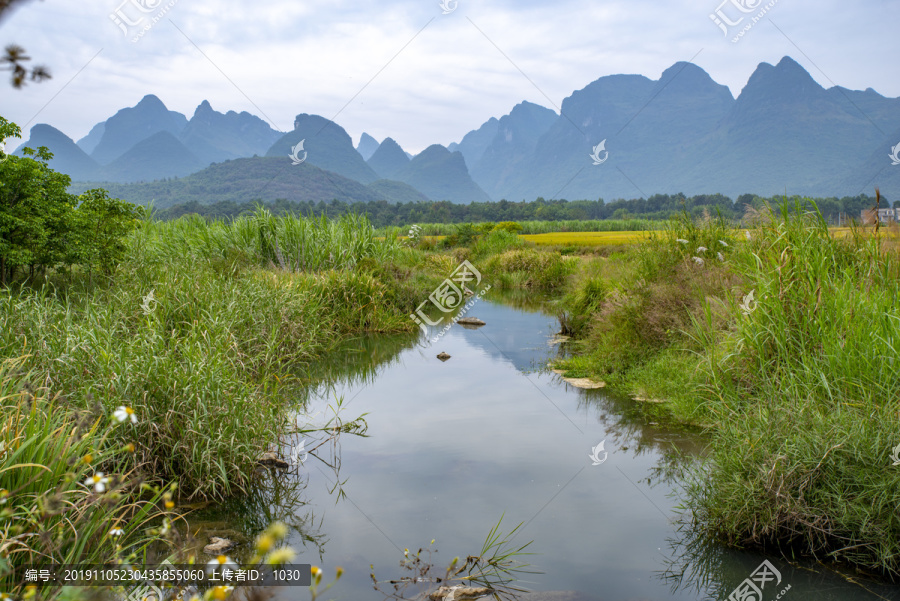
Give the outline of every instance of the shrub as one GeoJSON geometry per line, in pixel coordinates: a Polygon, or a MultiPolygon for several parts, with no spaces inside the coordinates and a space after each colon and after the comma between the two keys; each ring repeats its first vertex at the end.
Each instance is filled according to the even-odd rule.
{"type": "Polygon", "coordinates": [[[495,229],[478,240],[472,247],[472,255],[482,257],[501,253],[511,249],[521,248],[525,245],[524,241],[515,234],[503,229],[495,229]]]}
{"type": "Polygon", "coordinates": [[[497,224],[493,227],[493,231],[500,231],[500,230],[515,234],[523,230],[523,226],[517,222],[509,221],[505,221],[497,224]]]}
{"type": "MultiPolygon", "coordinates": [[[[482,273],[487,277],[500,273],[513,274],[520,273],[521,285],[528,288],[552,289],[560,287],[568,276],[574,271],[576,259],[566,258],[555,252],[538,251],[531,249],[507,250],[491,257],[485,263],[485,267],[482,273]]],[[[499,287],[504,287],[504,283],[501,279],[499,287]]]]}

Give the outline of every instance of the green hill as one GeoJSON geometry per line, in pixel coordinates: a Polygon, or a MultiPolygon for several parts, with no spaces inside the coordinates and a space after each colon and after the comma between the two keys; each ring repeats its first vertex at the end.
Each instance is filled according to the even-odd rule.
{"type": "Polygon", "coordinates": [[[288,157],[254,157],[233,160],[215,164],[189,176],[143,183],[77,182],[72,184],[70,192],[77,193],[96,187],[104,187],[113,196],[138,204],[146,205],[152,202],[155,207],[162,209],[178,204],[194,202],[204,205],[222,201],[242,203],[258,200],[269,202],[279,199],[294,201],[330,202],[335,199],[350,203],[384,200],[391,202],[406,202],[424,200],[424,196],[412,187],[402,183],[380,180],[369,186],[317,167],[306,162],[295,166],[288,157]]]}

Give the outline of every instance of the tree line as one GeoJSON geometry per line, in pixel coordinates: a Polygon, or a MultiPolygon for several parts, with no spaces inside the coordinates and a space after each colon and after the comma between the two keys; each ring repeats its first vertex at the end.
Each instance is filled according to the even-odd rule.
{"type": "MultiPolygon", "coordinates": [[[[766,204],[780,205],[784,197],[767,198],[751,194],[740,195],[735,201],[723,194],[704,194],[689,197],[679,194],[655,194],[646,199],[618,199],[607,203],[603,200],[547,200],[541,197],[533,201],[513,202],[508,201],[455,204],[448,201],[427,201],[391,203],[386,201],[348,203],[337,199],[327,202],[277,200],[267,203],[259,201],[243,203],[224,201],[211,204],[201,204],[195,201],[179,204],[153,213],[161,220],[175,219],[183,215],[194,214],[211,219],[230,219],[251,213],[260,204],[275,214],[294,213],[306,216],[323,215],[332,218],[351,213],[366,214],[375,227],[410,225],[414,223],[479,223],[483,222],[633,219],[664,220],[683,211],[697,218],[705,213],[720,214],[727,219],[741,220],[748,207],[761,208],[766,204]]],[[[876,199],[865,194],[851,197],[812,198],[825,218],[832,223],[846,222],[847,218],[859,219],[862,210],[873,208],[876,199]]],[[[890,206],[882,196],[881,207],[890,206]]],[[[791,202],[804,198],[790,197],[791,202]]]]}

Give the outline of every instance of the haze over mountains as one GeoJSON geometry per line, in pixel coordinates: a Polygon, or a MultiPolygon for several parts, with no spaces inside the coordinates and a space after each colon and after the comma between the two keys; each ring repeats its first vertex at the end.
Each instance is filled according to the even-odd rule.
{"type": "Polygon", "coordinates": [[[291,132],[281,133],[250,113],[220,113],[204,100],[190,118],[169,109],[153,94],[98,124],[77,143],[48,124],[35,125],[25,146],[47,146],[54,154],[53,167],[71,175],[80,190],[87,182],[116,182],[115,195],[137,202],[155,201],[160,206],[193,200],[212,202],[208,187],[201,195],[196,182],[229,181],[227,195],[249,200],[302,200],[340,198],[347,201],[432,199],[461,203],[490,200],[637,198],[659,193],[723,193],[734,198],[743,193],[766,195],[852,196],[879,187],[887,198],[900,200],[900,165],[891,164],[892,147],[900,143],[900,99],[883,97],[873,90],[855,91],[839,87],[823,88],[797,63],[787,56],[776,65],[761,63],[737,98],[695,64],[677,62],[656,81],[641,75],[604,76],[562,100],[562,114],[527,101],[514,106],[509,114],[491,119],[450,146],[432,145],[411,159],[391,137],[380,142],[364,133],[355,149],[345,129],[319,115],[298,114],[291,132]],[[302,165],[294,165],[289,157],[302,140],[302,165]],[[267,174],[271,181],[261,182],[254,171],[267,174]],[[604,146],[592,161],[593,148],[602,142],[604,146]],[[186,179],[134,184],[192,175],[186,179]]]}

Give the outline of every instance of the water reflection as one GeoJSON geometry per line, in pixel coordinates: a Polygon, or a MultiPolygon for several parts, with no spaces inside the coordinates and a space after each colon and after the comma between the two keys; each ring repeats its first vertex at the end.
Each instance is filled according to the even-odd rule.
{"type": "Polygon", "coordinates": [[[718,601],[735,597],[731,596],[766,560],[781,580],[767,582],[762,591],[765,599],[775,599],[780,593],[784,599],[815,599],[819,601],[846,601],[859,599],[888,601],[900,599],[900,591],[897,586],[871,579],[846,567],[833,566],[808,560],[798,560],[785,557],[761,555],[722,546],[698,530],[695,524],[683,522],[670,540],[670,553],[657,577],[668,585],[673,593],[688,591],[700,600],[718,601]]]}
{"type": "Polygon", "coordinates": [[[324,553],[327,538],[322,529],[322,519],[317,519],[307,493],[307,478],[294,471],[260,467],[258,476],[253,485],[243,494],[236,494],[220,504],[192,511],[186,517],[185,539],[182,548],[186,553],[203,557],[202,550],[212,536],[227,538],[239,545],[228,554],[239,563],[246,562],[253,555],[252,540],[274,521],[284,522],[291,530],[291,542],[298,542],[306,549],[320,556],[324,553]]]}
{"type": "MultiPolygon", "coordinates": [[[[289,456],[300,448],[311,453],[295,471],[270,475],[269,491],[230,507],[231,527],[255,534],[272,519],[282,519],[295,527],[290,543],[302,550],[298,561],[318,562],[329,575],[340,564],[346,575],[331,592],[337,599],[372,600],[383,598],[373,592],[369,566],[392,578],[405,548],[416,549],[435,538],[442,553],[433,560],[438,567],[479,550],[485,535],[504,513],[511,524],[525,522],[520,541],[534,540],[538,555],[528,561],[545,572],[525,584],[532,589],[569,591],[556,599],[651,600],[723,599],[766,558],[760,555],[729,550],[712,541],[695,538],[690,516],[680,515],[676,496],[685,477],[704,454],[706,441],[700,433],[667,424],[656,406],[599,390],[577,390],[545,369],[548,361],[566,350],[549,343],[559,328],[555,318],[542,312],[533,295],[496,294],[522,310],[483,299],[466,314],[488,322],[476,331],[453,326],[434,344],[428,343],[441,326],[426,336],[378,336],[350,340],[326,362],[308,369],[315,389],[309,403],[310,419],[301,418],[294,436],[285,440],[283,452],[289,456]],[[366,421],[365,437],[340,435],[341,425],[362,414],[366,421]],[[603,465],[591,466],[590,449],[605,439],[609,458],[603,465]],[[446,363],[435,358],[442,350],[452,356],[446,363]],[[343,422],[331,421],[339,404],[343,422]]],[[[772,560],[793,588],[790,599],[831,586],[820,598],[838,600],[892,598],[885,593],[879,598],[820,569],[809,572],[772,560]]],[[[278,590],[283,599],[308,599],[305,590],[278,590]]]]}
{"type": "Polygon", "coordinates": [[[392,334],[372,334],[348,338],[337,345],[334,350],[321,359],[302,368],[303,378],[311,395],[322,394],[338,382],[349,384],[355,387],[365,385],[374,381],[381,370],[399,361],[401,352],[416,346],[419,336],[419,331],[414,333],[392,334]]]}

